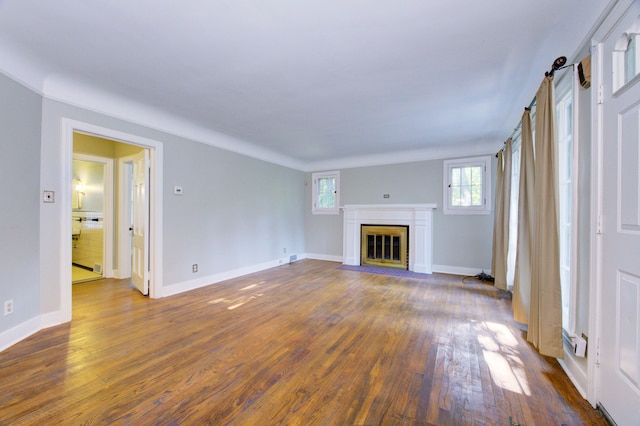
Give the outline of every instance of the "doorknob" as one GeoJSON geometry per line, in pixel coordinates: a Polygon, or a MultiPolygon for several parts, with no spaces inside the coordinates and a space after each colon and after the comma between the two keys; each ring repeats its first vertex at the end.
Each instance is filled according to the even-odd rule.
{"type": "Polygon", "coordinates": [[[131,231],[133,231],[133,226],[130,226],[128,230],[131,231]]]}

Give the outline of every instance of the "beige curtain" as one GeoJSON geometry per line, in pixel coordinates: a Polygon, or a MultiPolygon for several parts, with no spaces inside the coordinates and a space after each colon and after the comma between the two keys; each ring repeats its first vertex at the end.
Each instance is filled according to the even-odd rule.
{"type": "Polygon", "coordinates": [[[556,159],[557,155],[557,133],[555,99],[553,77],[551,76],[544,79],[536,95],[537,103],[536,117],[534,214],[535,222],[533,248],[531,263],[532,268],[530,309],[527,339],[544,355],[563,359],[561,295],[559,256],[557,177],[556,159]]]}
{"type": "Polygon", "coordinates": [[[497,155],[498,157],[496,175],[495,202],[494,215],[493,243],[492,256],[492,273],[495,279],[495,285],[496,287],[506,289],[506,287],[500,287],[498,275],[499,276],[504,264],[502,246],[504,227],[503,209],[502,209],[504,194],[503,195],[504,169],[504,156],[503,151],[499,151],[497,155]]]}
{"type": "Polygon", "coordinates": [[[510,137],[505,143],[504,150],[498,153],[498,158],[496,190],[496,199],[494,215],[494,230],[493,247],[492,270],[495,280],[495,287],[505,290],[507,289],[507,263],[509,236],[510,203],[511,187],[511,174],[512,142],[510,137]]]}
{"type": "Polygon", "coordinates": [[[534,152],[531,125],[530,110],[525,109],[522,119],[521,138],[518,212],[517,245],[512,303],[512,307],[515,320],[527,325],[529,321],[529,302],[531,290],[531,258],[534,229],[534,152]]]}
{"type": "Polygon", "coordinates": [[[503,213],[504,229],[502,245],[503,245],[503,272],[504,276],[501,276],[500,287],[504,289],[508,287],[508,282],[507,278],[508,272],[508,257],[510,233],[510,219],[511,215],[510,211],[511,197],[512,165],[512,139],[510,138],[505,142],[504,153],[504,164],[503,193],[503,213]]]}

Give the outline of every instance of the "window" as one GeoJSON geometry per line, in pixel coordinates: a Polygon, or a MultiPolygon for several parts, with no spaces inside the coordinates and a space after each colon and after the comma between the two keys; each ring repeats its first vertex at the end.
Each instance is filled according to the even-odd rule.
{"type": "Polygon", "coordinates": [[[329,172],[312,173],[312,180],[313,184],[312,193],[312,213],[317,214],[339,214],[339,171],[331,171],[329,172]]]}
{"type": "Polygon", "coordinates": [[[512,163],[511,186],[511,193],[509,194],[510,202],[509,232],[507,265],[507,275],[506,280],[508,289],[512,291],[514,284],[516,256],[517,252],[518,234],[518,221],[519,199],[520,168],[521,162],[521,135],[519,132],[512,140],[512,163]]]}
{"type": "Polygon", "coordinates": [[[489,214],[491,210],[491,175],[490,171],[491,161],[490,156],[482,157],[448,160],[444,161],[443,173],[444,191],[443,210],[444,214],[489,214]]]}
{"type": "Polygon", "coordinates": [[[629,28],[622,34],[618,37],[613,50],[613,93],[620,89],[635,78],[640,72],[640,52],[638,52],[640,39],[640,15],[629,28]]]}
{"type": "Polygon", "coordinates": [[[568,91],[560,97],[556,107],[557,115],[558,145],[558,182],[559,220],[560,270],[562,305],[563,327],[571,332],[573,327],[572,320],[572,295],[575,290],[572,277],[573,242],[572,231],[572,222],[573,171],[573,145],[572,141],[573,131],[573,114],[572,89],[568,91]]]}
{"type": "Polygon", "coordinates": [[[624,52],[624,60],[625,76],[624,83],[628,82],[634,78],[637,73],[636,66],[636,35],[629,35],[627,42],[627,46],[624,52]]]}

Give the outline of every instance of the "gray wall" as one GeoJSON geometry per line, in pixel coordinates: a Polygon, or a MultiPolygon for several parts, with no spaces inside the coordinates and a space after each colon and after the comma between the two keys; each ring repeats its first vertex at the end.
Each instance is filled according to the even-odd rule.
{"type": "Polygon", "coordinates": [[[3,197],[0,212],[0,326],[0,332],[8,330],[38,316],[40,312],[39,296],[40,278],[39,268],[40,210],[40,143],[41,97],[10,79],[0,73],[0,155],[0,193],[3,197]],[[14,299],[14,314],[7,316],[3,315],[4,302],[9,299],[14,299]]]}
{"type": "MultiPolygon", "coordinates": [[[[442,214],[443,192],[443,160],[432,160],[411,163],[353,168],[340,170],[340,204],[393,204],[436,203],[438,207],[434,214],[433,223],[434,230],[433,253],[433,263],[437,266],[489,271],[491,266],[491,258],[493,231],[493,215],[446,215],[442,214]],[[390,194],[388,199],[383,198],[383,194],[390,194]]],[[[306,190],[307,248],[308,253],[338,257],[342,257],[342,215],[311,215],[311,184],[306,190]]],[[[492,161],[492,175],[497,164],[492,161]]],[[[307,176],[307,181],[311,182],[310,172],[307,176]]],[[[500,144],[496,143],[496,151],[500,144]]]]}
{"type": "MultiPolygon", "coordinates": [[[[163,249],[162,268],[165,287],[195,279],[275,260],[283,256],[283,249],[287,247],[287,254],[304,252],[305,243],[304,222],[304,173],[219,149],[214,147],[56,101],[45,99],[43,103],[42,128],[42,158],[48,159],[42,163],[42,180],[44,185],[59,191],[64,184],[59,164],[65,154],[60,148],[61,118],[67,118],[162,142],[164,151],[163,178],[163,249]],[[183,186],[184,196],[173,196],[173,185],[183,186]],[[193,275],[191,268],[192,263],[199,263],[199,272],[193,275]]],[[[42,279],[42,293],[43,312],[54,312],[60,309],[59,284],[56,280],[60,271],[59,259],[54,256],[41,261],[41,269],[49,272],[42,279]]],[[[60,252],[60,239],[42,239],[43,251],[60,252]]],[[[43,213],[43,223],[62,223],[60,209],[43,213]]]]}
{"type": "Polygon", "coordinates": [[[198,143],[183,140],[178,143],[165,143],[165,163],[164,174],[165,184],[164,239],[165,279],[166,285],[192,279],[191,265],[198,262],[201,275],[205,276],[273,260],[285,256],[282,251],[287,248],[287,253],[304,253],[304,173],[271,164],[198,143]],[[181,185],[185,191],[183,196],[173,196],[173,185],[181,185]]]}

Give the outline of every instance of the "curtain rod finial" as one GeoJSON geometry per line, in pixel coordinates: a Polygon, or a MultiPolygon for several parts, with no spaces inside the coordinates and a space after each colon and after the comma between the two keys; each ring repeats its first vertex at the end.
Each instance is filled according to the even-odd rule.
{"type": "Polygon", "coordinates": [[[552,66],[552,69],[557,70],[559,69],[566,64],[567,60],[568,59],[564,56],[559,56],[561,57],[556,58],[552,66]]]}
{"type": "Polygon", "coordinates": [[[545,72],[545,76],[553,76],[555,72],[556,71],[563,67],[566,63],[568,59],[564,56],[559,56],[561,57],[556,58],[551,67],[551,71],[545,72]]]}

